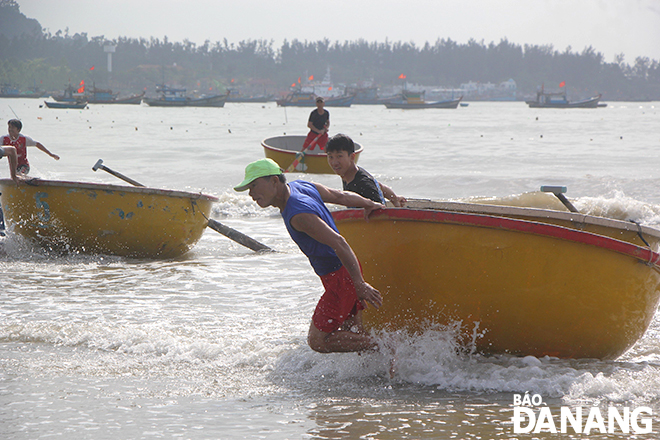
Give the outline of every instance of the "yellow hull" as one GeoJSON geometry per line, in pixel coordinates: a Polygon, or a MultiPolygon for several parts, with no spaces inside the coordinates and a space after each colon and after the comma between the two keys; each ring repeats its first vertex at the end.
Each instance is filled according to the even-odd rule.
{"type": "Polygon", "coordinates": [[[48,246],[88,253],[104,253],[123,256],[158,258],[169,258],[183,254],[194,246],[205,230],[212,203],[218,199],[201,194],[145,188],[86,183],[37,180],[35,184],[17,186],[10,180],[0,180],[1,200],[5,218],[14,231],[48,246]]]}
{"type": "Polygon", "coordinates": [[[362,264],[366,279],[384,295],[384,305],[378,310],[371,308],[364,313],[365,326],[378,329],[421,331],[430,324],[450,325],[460,322],[463,342],[484,353],[509,353],[519,355],[612,359],[622,354],[642,336],[653,318],[660,296],[659,255],[649,249],[601,235],[549,224],[482,214],[406,209],[387,209],[377,213],[366,223],[361,210],[347,210],[334,213],[338,228],[353,248],[362,264]]]}
{"type": "MultiPolygon", "coordinates": [[[[292,135],[290,136],[280,136],[265,139],[262,143],[265,153],[265,157],[274,160],[281,168],[286,170],[294,161],[297,153],[302,150],[302,146],[306,136],[298,135],[292,135]]],[[[334,174],[334,172],[327,162],[327,155],[319,150],[318,147],[310,152],[306,152],[303,158],[295,168],[294,172],[310,173],[315,174],[334,174]]],[[[363,147],[356,143],[355,145],[356,149],[355,162],[357,163],[360,154],[363,150],[363,147]]]]}

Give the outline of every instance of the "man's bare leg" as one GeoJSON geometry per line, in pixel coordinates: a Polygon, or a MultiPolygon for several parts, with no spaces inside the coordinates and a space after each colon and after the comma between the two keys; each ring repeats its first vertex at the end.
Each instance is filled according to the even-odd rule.
{"type": "Polygon", "coordinates": [[[341,328],[331,333],[323,332],[317,329],[312,322],[308,334],[308,344],[313,350],[321,353],[344,352],[355,352],[376,349],[378,346],[375,340],[363,332],[361,316],[361,310],[356,316],[345,321],[341,328]],[[349,331],[356,326],[357,332],[349,331]]]}

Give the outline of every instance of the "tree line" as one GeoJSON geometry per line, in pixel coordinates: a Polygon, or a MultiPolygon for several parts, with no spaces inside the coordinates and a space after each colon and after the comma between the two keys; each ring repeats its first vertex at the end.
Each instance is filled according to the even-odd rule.
{"type": "Polygon", "coordinates": [[[14,0],[0,0],[0,84],[9,84],[22,89],[62,90],[67,84],[77,85],[81,81],[128,92],[154,90],[156,84],[165,83],[203,92],[208,90],[219,91],[234,88],[257,92],[276,93],[285,91],[301,78],[303,82],[310,77],[321,79],[329,67],[334,83],[355,84],[369,82],[382,86],[400,85],[403,74],[410,83],[456,88],[464,82],[498,83],[511,79],[516,81],[519,94],[533,95],[542,83],[550,90],[557,90],[560,82],[566,82],[569,98],[583,98],[600,92],[606,100],[660,100],[660,63],[647,57],[637,57],[631,65],[619,54],[613,62],[606,62],[603,55],[591,46],[577,53],[569,47],[561,52],[550,45],[518,45],[503,39],[497,43],[471,40],[463,45],[447,38],[419,46],[410,42],[372,42],[364,40],[332,42],[327,39],[315,41],[286,40],[277,48],[272,40],[247,40],[232,44],[226,40],[214,42],[208,40],[199,45],[189,41],[173,42],[165,38],[125,38],[107,39],[103,36],[89,37],[86,32],[69,35],[68,30],[51,33],[31,25],[31,32],[11,33],[3,29],[2,22],[35,21],[24,17],[14,0]],[[108,72],[104,46],[116,46],[112,59],[112,73],[108,72]]]}

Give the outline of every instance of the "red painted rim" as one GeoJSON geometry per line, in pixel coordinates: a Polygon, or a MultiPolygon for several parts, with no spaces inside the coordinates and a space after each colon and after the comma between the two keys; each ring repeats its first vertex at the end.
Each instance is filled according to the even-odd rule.
{"type": "MultiPolygon", "coordinates": [[[[594,246],[630,256],[646,263],[652,264],[656,267],[660,266],[660,254],[639,246],[626,242],[592,233],[555,225],[523,220],[480,214],[461,213],[445,211],[419,210],[404,208],[386,208],[372,212],[369,220],[402,220],[432,222],[492,228],[527,233],[555,238],[594,246]]],[[[332,212],[335,221],[364,219],[364,209],[349,209],[332,212]]]]}

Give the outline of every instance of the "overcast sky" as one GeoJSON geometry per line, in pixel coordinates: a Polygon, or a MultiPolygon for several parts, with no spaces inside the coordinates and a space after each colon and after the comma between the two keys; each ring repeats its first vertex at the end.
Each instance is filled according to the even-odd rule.
{"type": "Polygon", "coordinates": [[[186,39],[201,45],[207,39],[213,42],[227,39],[230,44],[250,39],[273,40],[277,49],[284,39],[316,41],[327,37],[331,42],[362,39],[369,41],[414,42],[419,45],[445,38],[464,44],[471,38],[488,43],[506,39],[517,44],[550,45],[562,52],[569,46],[577,53],[590,46],[605,56],[605,61],[612,62],[616,54],[624,54],[626,63],[632,64],[638,55],[660,60],[660,0],[327,0],[323,1],[301,0],[17,0],[23,13],[30,18],[35,18],[52,33],[68,28],[70,34],[85,32],[90,36],[164,38],[180,42],[186,39]]]}

